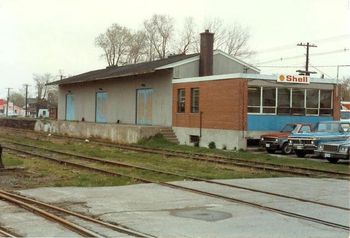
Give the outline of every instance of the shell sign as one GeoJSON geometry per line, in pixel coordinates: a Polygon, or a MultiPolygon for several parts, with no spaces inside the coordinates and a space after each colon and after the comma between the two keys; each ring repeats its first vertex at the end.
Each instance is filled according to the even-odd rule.
{"type": "Polygon", "coordinates": [[[310,78],[309,76],[299,75],[296,76],[292,75],[279,75],[277,79],[277,82],[283,83],[287,83],[304,84],[310,84],[310,78]]]}

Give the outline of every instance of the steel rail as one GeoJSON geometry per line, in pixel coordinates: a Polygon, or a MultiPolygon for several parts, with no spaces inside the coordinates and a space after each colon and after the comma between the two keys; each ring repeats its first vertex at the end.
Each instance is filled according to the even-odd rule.
{"type": "Polygon", "coordinates": [[[97,237],[99,236],[95,233],[90,231],[89,230],[79,226],[64,219],[48,212],[36,207],[9,196],[0,192],[0,199],[16,205],[25,209],[35,214],[37,214],[45,218],[61,225],[74,232],[75,233],[82,235],[84,237],[97,237]]]}
{"type": "Polygon", "coordinates": [[[18,237],[15,235],[10,233],[8,230],[1,227],[0,228],[0,237],[5,237],[14,238],[18,237]]]}
{"type": "MultiPolygon", "coordinates": [[[[162,186],[166,187],[194,193],[203,195],[211,197],[218,199],[225,200],[230,202],[243,204],[249,206],[263,210],[272,212],[280,214],[287,216],[305,220],[316,223],[335,228],[350,231],[350,227],[335,223],[316,218],[299,214],[278,209],[243,200],[222,195],[203,191],[201,190],[189,188],[187,187],[164,182],[155,181],[138,177],[112,172],[109,172],[109,175],[116,174],[119,176],[123,176],[129,178],[140,181],[146,181],[149,183],[153,183],[162,186]]],[[[35,153],[28,152],[22,151],[24,153],[34,155],[35,157],[35,153]]],[[[18,148],[14,150],[21,152],[18,148]]],[[[45,157],[42,155],[38,155],[38,157],[45,157]]],[[[96,172],[100,169],[95,168],[96,172]]],[[[57,159],[52,160],[57,162],[57,159]]],[[[81,167],[85,167],[82,164],[81,167]]],[[[88,169],[92,169],[89,166],[88,169]]],[[[102,171],[105,172],[105,170],[102,171]]]]}
{"type": "Polygon", "coordinates": [[[218,185],[250,191],[280,197],[291,199],[303,202],[311,203],[329,207],[350,211],[350,208],[343,207],[325,203],[310,200],[281,194],[255,189],[242,186],[235,185],[209,180],[204,179],[192,176],[184,175],[167,171],[159,170],[131,164],[123,162],[112,161],[80,154],[67,152],[58,150],[44,148],[42,147],[24,144],[22,143],[12,142],[13,144],[28,147],[42,150],[63,155],[77,157],[75,158],[80,158],[85,160],[89,160],[89,161],[102,163],[110,165],[134,168],[146,171],[154,172],[162,174],[170,175],[179,177],[195,181],[199,181],[218,185]]]}
{"type": "Polygon", "coordinates": [[[155,237],[141,232],[139,232],[134,230],[118,224],[118,225],[102,221],[82,214],[75,212],[67,210],[63,208],[52,205],[39,201],[29,198],[28,197],[3,190],[0,189],[0,195],[3,194],[25,202],[33,204],[49,209],[64,213],[69,215],[74,216],[87,221],[104,226],[113,230],[137,237],[144,237],[142,238],[155,237]]]}

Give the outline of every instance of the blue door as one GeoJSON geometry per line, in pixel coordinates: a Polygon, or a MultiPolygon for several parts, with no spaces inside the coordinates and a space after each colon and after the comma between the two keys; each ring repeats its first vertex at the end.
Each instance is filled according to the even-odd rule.
{"type": "Polygon", "coordinates": [[[66,120],[67,120],[71,121],[76,120],[75,117],[75,107],[74,98],[74,94],[67,94],[66,97],[66,120]]]}
{"type": "Polygon", "coordinates": [[[106,92],[97,92],[96,95],[96,113],[95,118],[97,123],[106,123],[107,121],[107,114],[108,110],[107,105],[108,93],[106,92]]]}
{"type": "Polygon", "coordinates": [[[152,109],[153,93],[153,89],[137,89],[136,111],[136,123],[142,125],[152,125],[152,109]]]}

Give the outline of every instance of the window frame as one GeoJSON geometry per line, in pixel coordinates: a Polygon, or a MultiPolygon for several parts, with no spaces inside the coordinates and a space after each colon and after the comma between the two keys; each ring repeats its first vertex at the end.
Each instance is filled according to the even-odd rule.
{"type": "Polygon", "coordinates": [[[200,112],[199,108],[200,108],[199,102],[200,104],[200,91],[199,87],[193,87],[195,88],[191,88],[191,113],[198,113],[200,112]],[[196,91],[198,92],[197,94],[197,98],[193,97],[195,96],[194,92],[196,91]],[[198,102],[197,103],[197,107],[195,104],[195,100],[196,98],[198,102]]]}
{"type": "MultiPolygon", "coordinates": [[[[334,113],[333,108],[333,97],[334,93],[333,90],[329,89],[305,88],[295,87],[296,88],[290,87],[282,87],[274,86],[276,87],[266,86],[256,86],[252,85],[247,88],[255,88],[260,90],[260,106],[253,106],[247,105],[247,114],[252,115],[269,115],[304,116],[333,116],[334,113]],[[279,93],[280,89],[289,89],[289,113],[280,113],[278,104],[279,102],[279,93]],[[298,90],[303,91],[304,97],[303,108],[297,107],[303,111],[299,113],[293,112],[293,93],[293,89],[294,91],[298,90]],[[275,95],[275,106],[263,106],[263,94],[264,88],[276,88],[275,95]],[[317,101],[317,108],[312,108],[307,107],[307,96],[309,90],[318,90],[317,101]],[[331,108],[321,108],[321,91],[329,91],[331,94],[330,98],[331,100],[331,108]],[[263,112],[265,108],[275,108],[275,112],[271,113],[263,112]],[[332,111],[330,114],[321,114],[321,109],[332,111]],[[317,114],[307,113],[308,109],[317,110],[317,114]],[[249,112],[249,108],[258,108],[258,112],[249,112]]],[[[249,90],[248,92],[248,98],[249,96],[249,90]]],[[[298,109],[296,106],[294,109],[298,109]]],[[[249,102],[249,98],[247,101],[249,102]]]]}
{"type": "Polygon", "coordinates": [[[177,91],[177,113],[185,113],[186,111],[186,89],[184,88],[178,88],[177,91]],[[182,94],[180,99],[180,92],[183,91],[183,96],[182,94]],[[184,109],[182,110],[179,109],[184,109]]]}

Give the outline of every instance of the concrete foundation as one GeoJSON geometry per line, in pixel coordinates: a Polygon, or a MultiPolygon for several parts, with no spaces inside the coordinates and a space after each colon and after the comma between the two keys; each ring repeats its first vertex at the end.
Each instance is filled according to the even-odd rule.
{"type": "Polygon", "coordinates": [[[40,131],[61,134],[69,136],[79,137],[84,138],[97,138],[109,140],[112,142],[121,143],[137,143],[140,139],[149,137],[159,133],[162,127],[154,126],[124,125],[126,124],[101,124],[86,122],[57,121],[38,121],[35,125],[35,131],[40,131]]]}
{"type": "MultiPolygon", "coordinates": [[[[209,238],[213,237],[228,238],[248,238],[252,237],[267,238],[297,238],[301,237],[310,238],[345,238],[350,236],[348,231],[331,227],[297,218],[291,217],[241,204],[165,187],[155,184],[140,184],[131,186],[86,188],[79,187],[42,188],[18,191],[23,194],[45,202],[61,205],[65,203],[65,208],[92,215],[104,221],[118,223],[139,231],[158,237],[198,237],[209,238]]],[[[259,189],[339,206],[349,208],[349,182],[344,180],[286,177],[284,178],[251,179],[221,180],[221,182],[259,189]]],[[[194,181],[182,181],[174,183],[187,187],[198,189],[248,201],[275,208],[348,226],[349,222],[349,211],[289,199],[238,189],[230,188],[194,181]]],[[[0,223],[9,228],[20,229],[28,220],[9,219],[10,213],[19,217],[15,210],[5,210],[0,202],[0,223]]],[[[37,236],[50,236],[50,227],[40,222],[30,225],[41,228],[41,234],[33,234],[37,236]]],[[[21,235],[30,236],[34,233],[22,232],[21,235]]],[[[57,233],[57,237],[63,234],[57,233]]]]}
{"type": "MultiPolygon", "coordinates": [[[[247,145],[245,138],[245,132],[243,131],[228,130],[216,129],[202,129],[202,135],[199,146],[202,147],[208,147],[210,142],[215,142],[216,148],[221,149],[225,148],[231,150],[236,150],[243,149],[245,150],[247,145]]],[[[181,144],[194,145],[190,141],[190,135],[194,135],[199,136],[200,134],[200,129],[198,128],[173,127],[173,131],[174,131],[180,143],[181,144]]]]}

